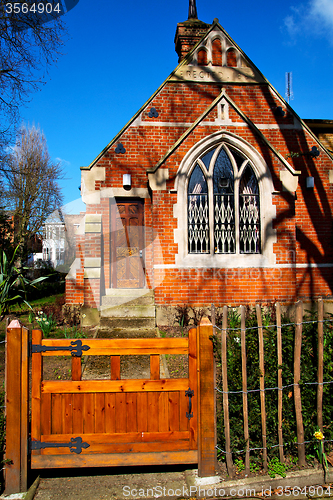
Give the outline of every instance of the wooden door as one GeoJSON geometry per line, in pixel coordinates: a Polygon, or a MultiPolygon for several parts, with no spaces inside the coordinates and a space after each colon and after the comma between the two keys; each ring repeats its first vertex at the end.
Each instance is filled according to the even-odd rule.
{"type": "Polygon", "coordinates": [[[199,406],[197,375],[197,330],[191,329],[187,338],[99,339],[43,339],[40,331],[34,330],[32,337],[32,397],[31,420],[31,468],[78,467],[90,467],[187,463],[198,463],[198,446],[197,433],[199,406]],[[68,356],[70,349],[72,353],[72,380],[43,380],[43,356],[68,356]],[[122,379],[120,369],[120,355],[144,355],[150,355],[150,379],[122,379]],[[81,380],[81,362],[82,356],[110,355],[110,379],[81,380]],[[184,354],[188,356],[188,376],[184,378],[160,378],[160,358],[162,354],[184,354]]]}
{"type": "Polygon", "coordinates": [[[144,241],[143,201],[139,199],[135,200],[124,199],[111,204],[111,280],[113,288],[140,288],[144,287],[144,261],[143,257],[144,241]]]}

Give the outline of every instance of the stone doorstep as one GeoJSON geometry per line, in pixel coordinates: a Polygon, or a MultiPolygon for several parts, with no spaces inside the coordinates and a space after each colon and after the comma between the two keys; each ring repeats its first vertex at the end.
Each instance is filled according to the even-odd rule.
{"type": "Polygon", "coordinates": [[[131,330],[136,330],[134,331],[143,330],[154,330],[156,326],[155,323],[155,318],[122,318],[104,317],[102,316],[100,320],[100,327],[99,325],[100,330],[111,329],[116,329],[126,330],[130,333],[131,330]]]}
{"type": "Polygon", "coordinates": [[[154,290],[149,289],[137,288],[139,289],[121,288],[110,288],[105,290],[105,296],[112,297],[136,297],[149,296],[154,297],[154,290]]]}
{"type": "Polygon", "coordinates": [[[217,497],[248,498],[256,496],[267,498],[271,496],[276,499],[283,499],[281,500],[300,498],[321,498],[330,496],[325,493],[329,491],[332,498],[333,496],[333,485],[328,491],[329,485],[323,490],[324,495],[321,495],[320,485],[325,485],[325,479],[323,470],[319,469],[303,469],[303,470],[288,472],[285,478],[280,477],[272,478],[269,476],[264,476],[229,480],[225,481],[219,476],[200,478],[197,470],[191,470],[185,471],[186,481],[188,487],[195,498],[213,498],[217,497]],[[303,488],[318,485],[317,490],[317,494],[313,495],[307,494],[300,494],[297,490],[294,496],[292,488],[303,488]],[[280,487],[290,489],[291,494],[281,495],[275,495],[271,492],[280,487]]]}
{"type": "Polygon", "coordinates": [[[134,305],[132,306],[140,305],[144,306],[145,305],[149,306],[150,305],[155,306],[154,298],[152,295],[132,296],[120,296],[120,297],[104,295],[102,298],[102,307],[107,306],[112,307],[124,305],[129,306],[134,305]]]}
{"type": "Polygon", "coordinates": [[[100,311],[102,317],[121,318],[155,318],[155,307],[151,305],[126,305],[128,304],[114,307],[108,306],[101,306],[100,311]]]}

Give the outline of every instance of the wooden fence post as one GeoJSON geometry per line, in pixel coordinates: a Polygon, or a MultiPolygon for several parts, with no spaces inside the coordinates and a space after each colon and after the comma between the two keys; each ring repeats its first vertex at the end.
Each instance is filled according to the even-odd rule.
{"type": "Polygon", "coordinates": [[[234,477],[234,472],[231,449],[230,440],[230,428],[229,409],[228,386],[227,354],[227,332],[228,314],[228,310],[227,306],[223,306],[223,316],[221,338],[221,353],[222,375],[223,399],[224,428],[225,435],[226,449],[226,460],[228,473],[231,479],[234,477]]]}
{"type": "Polygon", "coordinates": [[[28,352],[28,330],[20,326],[16,320],[10,324],[6,332],[6,433],[6,452],[5,457],[9,462],[5,466],[5,494],[10,494],[27,491],[28,424],[28,352]]]}
{"type": "Polygon", "coordinates": [[[302,334],[303,308],[303,303],[299,300],[296,304],[296,318],[294,358],[294,396],[296,420],[297,432],[299,466],[306,466],[305,454],[304,431],[302,411],[301,393],[299,383],[301,377],[301,356],[302,334]]]}
{"type": "Polygon", "coordinates": [[[323,299],[319,297],[318,302],[318,370],[317,375],[318,379],[317,396],[317,423],[319,428],[322,433],[323,431],[323,371],[324,339],[323,330],[324,310],[324,306],[323,299]]]}
{"type": "Polygon", "coordinates": [[[198,440],[198,477],[205,477],[215,475],[216,445],[216,424],[215,411],[216,405],[215,378],[213,344],[210,338],[213,334],[213,327],[208,318],[204,317],[201,321],[197,329],[198,337],[198,361],[199,365],[198,382],[199,403],[198,440]]]}
{"type": "Polygon", "coordinates": [[[244,437],[245,443],[245,474],[249,475],[250,471],[250,450],[249,435],[248,412],[248,402],[247,379],[247,367],[246,344],[246,331],[245,310],[245,306],[240,306],[241,320],[241,344],[242,366],[242,384],[243,416],[244,437]]]}
{"type": "Polygon", "coordinates": [[[283,436],[282,426],[283,420],[283,393],[282,364],[283,360],[282,355],[282,338],[281,315],[281,308],[280,303],[276,303],[276,312],[277,334],[277,346],[278,368],[278,430],[279,450],[279,454],[280,462],[284,463],[283,436]]]}
{"type": "Polygon", "coordinates": [[[261,306],[258,304],[256,304],[256,311],[258,327],[259,347],[259,354],[260,376],[260,396],[261,414],[262,432],[263,454],[263,468],[266,472],[268,467],[267,458],[267,447],[266,424],[266,419],[265,396],[265,376],[264,353],[264,345],[263,332],[262,321],[261,306]]]}

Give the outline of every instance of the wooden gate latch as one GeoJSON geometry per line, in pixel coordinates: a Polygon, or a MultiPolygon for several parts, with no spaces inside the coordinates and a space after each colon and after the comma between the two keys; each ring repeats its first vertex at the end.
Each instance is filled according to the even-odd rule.
{"type": "Polygon", "coordinates": [[[185,396],[188,396],[189,398],[189,412],[186,412],[186,417],[190,420],[193,416],[193,412],[191,412],[192,408],[192,403],[191,399],[194,395],[194,391],[190,389],[190,386],[189,388],[186,392],[185,390],[185,396]]]}

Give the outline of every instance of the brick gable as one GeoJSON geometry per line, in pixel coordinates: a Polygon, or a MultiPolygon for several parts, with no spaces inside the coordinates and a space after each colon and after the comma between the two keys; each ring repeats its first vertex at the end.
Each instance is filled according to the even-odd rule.
{"type": "MultiPolygon", "coordinates": [[[[67,301],[99,308],[114,282],[112,277],[119,267],[113,260],[114,231],[123,230],[129,234],[131,229],[112,227],[110,207],[119,200],[144,200],[144,248],[134,248],[127,272],[131,272],[130,266],[142,265],[145,273],[145,287],[154,290],[157,318],[164,307],[185,303],[195,306],[265,302],[275,300],[287,302],[300,298],[332,297],[332,248],[330,237],[332,227],[332,157],[325,147],[263,76],[219,24],[216,20],[196,42],[175,70],[133,118],[88,167],[82,170],[82,196],[87,205],[85,232],[77,237],[77,261],[67,280],[67,301]],[[260,251],[242,255],[239,239],[243,238],[239,213],[234,212],[236,251],[229,254],[217,253],[215,246],[213,193],[208,193],[206,202],[210,215],[208,232],[205,236],[210,242],[210,253],[191,255],[188,246],[188,180],[195,165],[208,152],[219,147],[245,158],[256,177],[259,186],[260,216],[260,251]],[[123,188],[123,174],[131,174],[131,185],[129,191],[123,188]],[[308,177],[314,177],[314,188],[307,188],[308,177]],[[205,47],[206,57],[197,54],[205,47]],[[89,258],[99,259],[93,266],[89,258]]],[[[234,165],[236,179],[234,188],[236,193],[239,188],[241,165],[234,165]]],[[[213,169],[205,173],[209,186],[213,169]]]]}

